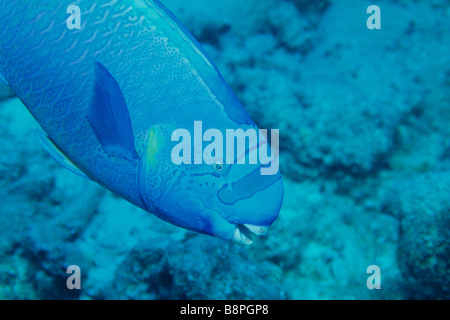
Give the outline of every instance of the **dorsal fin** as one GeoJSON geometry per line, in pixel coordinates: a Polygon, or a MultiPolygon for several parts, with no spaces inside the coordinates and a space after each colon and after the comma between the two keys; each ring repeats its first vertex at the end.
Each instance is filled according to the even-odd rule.
{"type": "Polygon", "coordinates": [[[123,95],[118,83],[104,65],[96,61],[94,66],[95,72],[94,97],[88,110],[87,117],[88,121],[100,143],[104,151],[110,156],[122,158],[129,160],[136,160],[138,157],[135,148],[135,144],[130,115],[123,95]]]}

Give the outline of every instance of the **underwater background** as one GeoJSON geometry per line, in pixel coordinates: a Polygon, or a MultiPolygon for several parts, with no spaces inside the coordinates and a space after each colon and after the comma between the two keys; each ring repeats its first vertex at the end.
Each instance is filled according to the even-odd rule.
{"type": "Polygon", "coordinates": [[[280,164],[285,186],[285,196],[280,215],[266,237],[256,239],[252,246],[244,247],[175,227],[139,209],[94,183],[73,174],[58,165],[39,144],[34,133],[39,127],[20,101],[4,86],[0,90],[0,299],[450,299],[450,4],[448,0],[380,0],[376,1],[334,0],[309,1],[305,0],[162,0],[164,4],[180,19],[202,44],[259,127],[280,130],[280,164]],[[79,265],[82,275],[82,290],[67,290],[68,265],[79,265]],[[369,30],[366,25],[368,5],[381,7],[381,30],[369,30]],[[379,265],[381,273],[381,289],[369,290],[367,267],[379,265]]]}

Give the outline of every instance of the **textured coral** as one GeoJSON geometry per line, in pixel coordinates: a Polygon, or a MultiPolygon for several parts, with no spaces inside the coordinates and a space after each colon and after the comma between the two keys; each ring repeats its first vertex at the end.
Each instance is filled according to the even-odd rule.
{"type": "Polygon", "coordinates": [[[131,252],[117,271],[117,276],[112,288],[106,297],[120,299],[226,299],[282,299],[287,297],[280,283],[281,277],[281,269],[268,262],[254,263],[244,248],[233,246],[225,245],[219,240],[209,238],[207,242],[203,237],[195,236],[184,241],[164,246],[156,244],[142,250],[131,252]]]}
{"type": "Polygon", "coordinates": [[[408,288],[408,298],[427,299],[433,298],[450,299],[450,293],[450,176],[450,172],[436,172],[436,173],[420,175],[416,177],[399,182],[387,195],[385,202],[386,209],[400,220],[400,234],[398,254],[399,264],[408,288]]]}

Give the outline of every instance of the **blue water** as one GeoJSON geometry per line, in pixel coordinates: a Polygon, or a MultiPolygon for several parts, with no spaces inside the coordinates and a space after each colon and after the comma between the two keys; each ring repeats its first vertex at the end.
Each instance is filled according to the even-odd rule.
{"type": "Polygon", "coordinates": [[[33,132],[39,127],[18,99],[3,86],[0,91],[0,299],[450,299],[450,4],[445,0],[389,1],[219,0],[164,0],[165,4],[200,41],[259,127],[280,130],[280,163],[285,185],[285,198],[279,217],[266,237],[257,238],[252,246],[244,247],[172,226],[137,208],[94,183],[77,176],[60,167],[40,146],[33,132]],[[81,271],[81,289],[69,290],[66,285],[68,265],[78,265],[81,271]],[[381,10],[381,29],[368,30],[366,9],[375,3],[381,10]],[[379,267],[373,275],[369,266],[379,267]],[[368,288],[379,283],[380,289],[368,288]]]}

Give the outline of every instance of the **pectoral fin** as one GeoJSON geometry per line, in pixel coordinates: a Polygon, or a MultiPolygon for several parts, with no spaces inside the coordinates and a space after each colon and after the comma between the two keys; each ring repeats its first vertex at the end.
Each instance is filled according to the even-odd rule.
{"type": "Polygon", "coordinates": [[[129,160],[135,160],[139,157],[136,152],[131,120],[128,108],[124,97],[118,83],[104,65],[95,61],[95,74],[94,97],[87,114],[88,121],[100,143],[104,151],[110,156],[122,158],[129,160]]]}
{"type": "Polygon", "coordinates": [[[9,86],[9,83],[8,82],[0,72],[0,84],[2,84],[8,86],[9,86]]]}
{"type": "Polygon", "coordinates": [[[86,175],[67,158],[62,152],[50,139],[44,132],[40,131],[36,131],[36,135],[44,149],[54,158],[56,162],[73,173],[84,178],[89,179],[86,175]]]}

